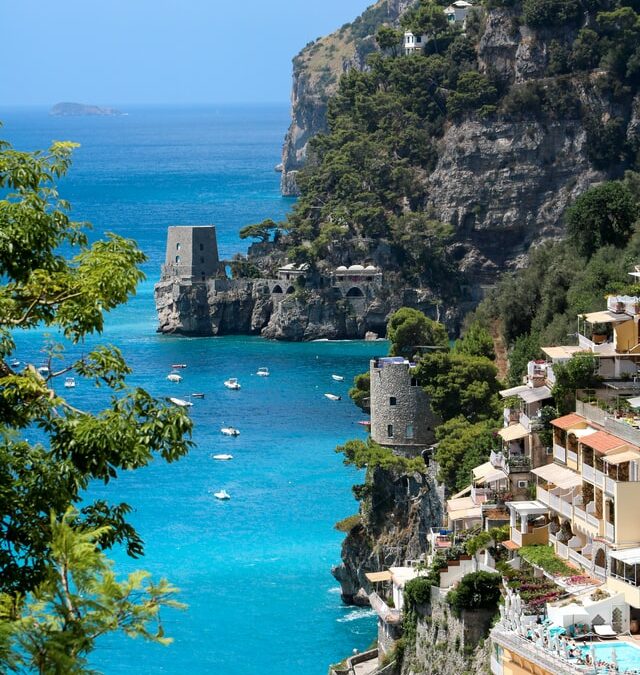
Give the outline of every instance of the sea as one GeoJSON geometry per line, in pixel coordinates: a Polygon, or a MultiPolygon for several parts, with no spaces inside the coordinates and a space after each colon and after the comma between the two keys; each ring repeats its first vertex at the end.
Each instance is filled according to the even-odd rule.
{"type": "MultiPolygon", "coordinates": [[[[261,106],[131,107],[118,117],[49,117],[46,108],[0,108],[0,138],[21,150],[46,149],[54,139],[79,142],[69,174],[59,182],[60,194],[72,204],[72,219],[92,222],[92,239],[111,231],[134,238],[148,257],[137,295],[107,317],[104,334],[79,345],[67,345],[61,362],[68,362],[101,341],[119,346],[133,369],[129,384],[143,386],[156,396],[188,399],[191,393],[205,393],[205,399],[193,399],[194,447],[187,457],[171,465],[158,460],[142,470],[123,472],[108,485],[93,484],[85,499],[102,498],[133,505],[131,520],[145,541],[145,558],[132,561],[121,549],[110,552],[121,575],[142,568],[177,585],[187,609],[163,612],[163,630],[175,641],[167,647],[114,635],[99,642],[91,665],[107,675],[144,674],[325,675],[329,664],[370,646],[375,637],[376,618],[370,610],[345,606],[330,571],[340,560],[341,533],[334,529],[335,522],[358,511],[350,486],[363,480],[362,472],[344,466],[334,447],[352,438],[363,438],[362,413],[348,400],[347,391],[354,375],[367,369],[369,358],[387,352],[386,343],[361,341],[286,343],[245,336],[201,338],[168,337],[157,334],[153,292],[164,258],[166,227],[181,224],[216,224],[221,258],[246,251],[247,243],[237,237],[240,227],[269,218],[282,219],[294,204],[279,194],[279,175],[274,171],[289,118],[288,105],[261,106]],[[185,363],[182,382],[170,383],[166,378],[174,363],[185,363]],[[241,430],[238,438],[223,436],[219,430],[228,424],[241,430]],[[222,382],[236,376],[242,385],[239,391],[227,390],[222,382]],[[212,494],[224,488],[232,498],[222,503],[212,494]],[[232,453],[232,461],[214,461],[213,454],[232,453]],[[269,367],[270,377],[256,377],[258,367],[269,367]],[[326,399],[325,393],[341,395],[339,402],[326,399]],[[331,374],[344,375],[344,382],[333,381],[331,374]]],[[[44,343],[61,338],[42,329],[16,334],[18,359],[40,365],[44,343]]],[[[95,390],[78,377],[76,389],[65,390],[71,403],[81,408],[95,408],[95,390]]]]}

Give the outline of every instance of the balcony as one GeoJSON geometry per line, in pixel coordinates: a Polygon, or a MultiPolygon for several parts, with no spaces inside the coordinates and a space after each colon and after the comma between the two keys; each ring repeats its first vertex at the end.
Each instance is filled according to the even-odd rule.
{"type": "Polygon", "coordinates": [[[566,459],[567,463],[571,462],[577,467],[578,460],[578,456],[577,453],[570,450],[567,450],[567,455],[566,459]]]}
{"type": "Polygon", "coordinates": [[[523,455],[513,455],[509,457],[507,468],[509,473],[527,472],[531,470],[531,463],[529,458],[523,455]]]}
{"type": "Polygon", "coordinates": [[[525,428],[527,432],[531,433],[532,424],[531,419],[523,412],[521,412],[519,416],[519,421],[521,425],[525,428]]]}
{"type": "Polygon", "coordinates": [[[545,545],[548,543],[548,525],[543,525],[545,526],[533,529],[527,533],[523,533],[515,527],[512,527],[510,537],[512,541],[520,546],[545,545]]]}
{"type": "Polygon", "coordinates": [[[605,490],[608,494],[613,495],[615,494],[615,481],[611,478],[607,476],[605,478],[605,490]]]}
{"type": "Polygon", "coordinates": [[[594,467],[587,465],[583,463],[582,468],[582,475],[584,479],[592,483],[595,483],[595,471],[594,467]]]}
{"type": "Polygon", "coordinates": [[[536,497],[539,501],[548,506],[550,506],[550,499],[548,490],[545,489],[540,486],[537,486],[536,497]]]}
{"type": "Polygon", "coordinates": [[[592,567],[592,561],[588,559],[577,551],[569,549],[569,560],[575,563],[581,567],[586,571],[590,571],[592,567]]]}
{"type": "Polygon", "coordinates": [[[606,522],[605,523],[604,532],[605,536],[609,541],[614,542],[615,540],[615,527],[612,523],[606,522]]]}
{"type": "Polygon", "coordinates": [[[583,349],[595,353],[604,354],[612,356],[616,355],[614,344],[612,340],[607,340],[603,342],[594,341],[581,334],[578,334],[578,345],[583,349]]]}
{"type": "Polygon", "coordinates": [[[553,453],[554,459],[559,461],[566,464],[566,451],[564,447],[558,444],[554,443],[553,446],[553,453]]]}

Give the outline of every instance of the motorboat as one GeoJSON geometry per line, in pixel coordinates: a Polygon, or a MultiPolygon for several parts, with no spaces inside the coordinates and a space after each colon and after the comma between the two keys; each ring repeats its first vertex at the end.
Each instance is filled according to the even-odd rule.
{"type": "Polygon", "coordinates": [[[205,394],[203,393],[192,393],[191,396],[193,398],[199,399],[203,399],[205,398],[205,394]]]}
{"type": "Polygon", "coordinates": [[[214,460],[223,461],[228,461],[233,459],[233,455],[229,454],[217,454],[212,456],[214,460]]]}
{"type": "Polygon", "coordinates": [[[223,489],[219,491],[214,493],[214,497],[220,500],[228,500],[231,498],[229,494],[226,490],[223,489]]]}
{"type": "Polygon", "coordinates": [[[266,367],[261,367],[257,369],[256,375],[263,377],[268,377],[270,374],[269,369],[266,367]]]}
{"type": "Polygon", "coordinates": [[[50,370],[48,366],[41,366],[37,368],[37,371],[41,376],[46,377],[50,374],[50,370]]]}
{"type": "Polygon", "coordinates": [[[182,377],[182,376],[177,373],[171,373],[167,376],[167,380],[171,381],[172,382],[181,382],[183,378],[182,377]]]}
{"type": "Polygon", "coordinates": [[[368,420],[362,420],[357,422],[358,424],[366,427],[370,427],[371,426],[371,422],[368,420]]]}
{"type": "Polygon", "coordinates": [[[230,378],[224,381],[224,386],[229,389],[235,390],[239,390],[241,387],[240,383],[239,383],[237,378],[230,378]]]}
{"type": "Polygon", "coordinates": [[[67,377],[64,382],[64,387],[67,388],[75,388],[76,386],[76,382],[74,377],[67,377]]]}
{"type": "Polygon", "coordinates": [[[169,397],[169,401],[177,406],[182,407],[189,407],[193,405],[193,403],[179,398],[169,397]]]}
{"type": "Polygon", "coordinates": [[[338,401],[341,400],[341,396],[330,393],[325,393],[324,396],[330,400],[334,401],[338,401]]]}
{"type": "Polygon", "coordinates": [[[334,381],[340,382],[344,381],[344,376],[339,375],[335,374],[332,374],[331,376],[334,381]]]}
{"type": "Polygon", "coordinates": [[[10,366],[13,368],[16,368],[20,366],[21,364],[21,363],[18,359],[14,359],[10,362],[10,366]]]}
{"type": "Polygon", "coordinates": [[[177,364],[172,364],[172,369],[183,369],[187,367],[187,364],[183,363],[179,363],[177,364]]]}
{"type": "Polygon", "coordinates": [[[223,435],[237,437],[235,436],[239,436],[240,432],[239,430],[233,427],[224,427],[220,430],[223,435]]]}

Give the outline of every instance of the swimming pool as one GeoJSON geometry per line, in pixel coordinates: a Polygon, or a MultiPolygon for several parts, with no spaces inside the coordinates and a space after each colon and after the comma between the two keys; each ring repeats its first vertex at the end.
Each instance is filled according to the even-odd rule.
{"type": "MultiPolygon", "coordinates": [[[[592,648],[595,652],[595,657],[596,661],[603,661],[611,664],[613,659],[612,652],[615,651],[615,655],[620,673],[640,673],[640,648],[629,643],[616,641],[611,643],[599,643],[591,645],[586,645],[582,647],[582,652],[583,658],[592,654],[592,648]]],[[[599,670],[599,668],[598,672],[607,672],[599,670]]]]}

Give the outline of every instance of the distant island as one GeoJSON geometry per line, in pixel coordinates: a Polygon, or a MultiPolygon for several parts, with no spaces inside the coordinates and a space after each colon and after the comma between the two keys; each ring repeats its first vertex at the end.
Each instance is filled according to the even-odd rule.
{"type": "Polygon", "coordinates": [[[53,116],[118,116],[127,114],[113,108],[70,102],[61,102],[56,104],[50,109],[49,114],[53,116]]]}

